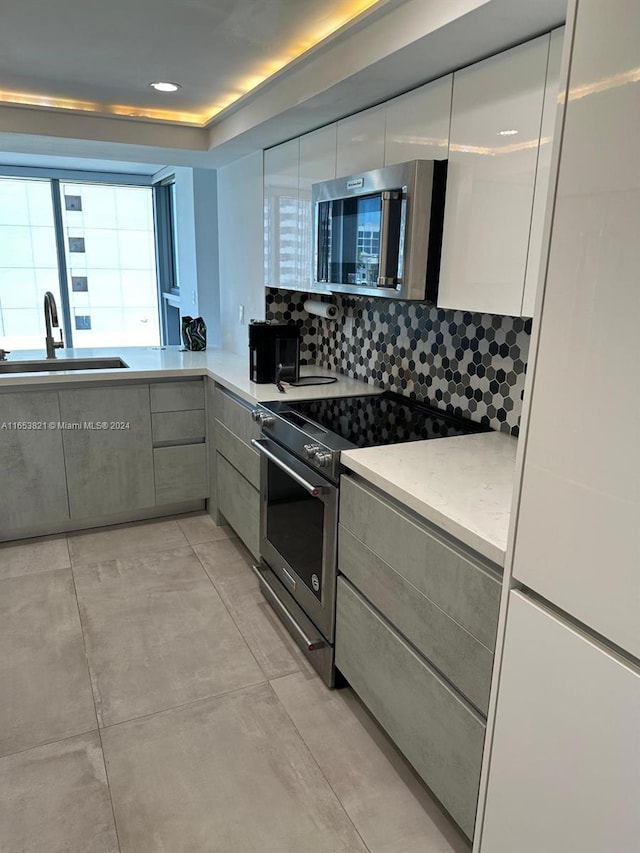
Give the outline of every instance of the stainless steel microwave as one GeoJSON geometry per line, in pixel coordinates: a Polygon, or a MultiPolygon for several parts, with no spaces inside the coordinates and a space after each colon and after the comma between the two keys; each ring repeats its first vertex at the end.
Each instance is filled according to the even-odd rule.
{"type": "Polygon", "coordinates": [[[440,267],[447,161],[416,160],[312,185],[312,201],[314,216],[314,258],[313,281],[331,291],[390,298],[436,302],[440,267]]]}

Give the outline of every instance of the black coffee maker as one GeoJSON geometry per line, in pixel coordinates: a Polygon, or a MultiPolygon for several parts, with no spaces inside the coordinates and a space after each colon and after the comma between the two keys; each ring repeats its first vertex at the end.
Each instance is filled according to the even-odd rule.
{"type": "Polygon", "coordinates": [[[299,380],[300,330],[298,325],[252,320],[249,326],[250,381],[257,383],[275,383],[277,376],[284,381],[295,381],[299,380]]]}

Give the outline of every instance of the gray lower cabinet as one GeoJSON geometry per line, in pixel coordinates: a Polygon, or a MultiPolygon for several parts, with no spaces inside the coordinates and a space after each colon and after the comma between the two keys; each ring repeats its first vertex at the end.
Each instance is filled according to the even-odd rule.
{"type": "Polygon", "coordinates": [[[198,377],[193,379],[158,382],[150,384],[150,403],[152,412],[187,411],[187,410],[204,409],[205,405],[204,386],[203,379],[198,377]]]}
{"type": "Polygon", "coordinates": [[[155,498],[157,504],[175,503],[206,498],[208,494],[206,448],[204,443],[154,448],[155,498]]]}
{"type": "Polygon", "coordinates": [[[485,722],[366,600],[345,578],[338,578],[336,630],[336,664],[359,696],[469,838],[473,835],[485,730],[485,722]]]}
{"type": "Polygon", "coordinates": [[[71,519],[91,519],[154,506],[155,502],[151,421],[148,385],[127,385],[86,389],[78,388],[59,391],[61,420],[70,424],[107,423],[106,429],[69,428],[62,431],[71,519]]]}
{"type": "Polygon", "coordinates": [[[214,430],[217,509],[235,531],[255,557],[259,558],[260,520],[260,462],[258,454],[250,444],[252,438],[259,436],[260,429],[251,419],[251,405],[216,385],[213,395],[214,430]]]}
{"type": "Polygon", "coordinates": [[[260,485],[260,456],[253,448],[242,441],[221,422],[216,421],[216,449],[222,455],[257,489],[260,485]]]}
{"type": "Polygon", "coordinates": [[[216,475],[217,479],[217,501],[218,509],[254,556],[259,557],[260,495],[259,491],[221,454],[217,453],[216,475]]]}
{"type": "Polygon", "coordinates": [[[60,416],[57,392],[38,391],[0,394],[0,468],[2,475],[0,506],[0,539],[12,538],[19,534],[46,530],[68,521],[69,512],[62,446],[62,431],[57,428],[60,416]],[[21,428],[29,423],[32,428],[21,428]],[[55,429],[48,428],[53,422],[55,429]],[[35,424],[42,428],[33,428],[35,424]]]}
{"type": "Polygon", "coordinates": [[[339,569],[383,616],[466,697],[486,716],[487,710],[494,653],[485,646],[395,570],[364,545],[344,526],[340,524],[339,533],[339,569]]]}
{"type": "Polygon", "coordinates": [[[501,591],[501,579],[498,571],[483,559],[472,555],[437,531],[416,520],[370,486],[351,477],[343,476],[341,480],[340,522],[369,549],[489,650],[494,651],[501,591]]]}

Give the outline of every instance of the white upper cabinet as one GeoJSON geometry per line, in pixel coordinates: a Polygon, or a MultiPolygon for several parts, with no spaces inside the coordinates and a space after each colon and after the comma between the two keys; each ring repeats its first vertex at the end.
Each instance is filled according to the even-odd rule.
{"type": "Polygon", "coordinates": [[[339,121],[337,128],[337,157],[336,176],[341,177],[365,171],[382,168],[384,164],[385,154],[385,106],[382,105],[359,113],[339,121]]]}
{"type": "Polygon", "coordinates": [[[312,274],[313,255],[314,247],[313,234],[312,185],[317,182],[335,179],[336,172],[337,124],[336,123],[300,137],[299,184],[299,195],[300,215],[299,224],[300,266],[299,277],[301,290],[312,289],[322,291],[322,286],[313,283],[312,274]]]}
{"type": "Polygon", "coordinates": [[[453,74],[442,78],[392,100],[387,103],[384,165],[388,166],[416,159],[442,160],[447,158],[448,154],[453,74]]]}
{"type": "Polygon", "coordinates": [[[294,289],[299,286],[299,197],[298,185],[299,179],[299,140],[295,139],[264,152],[264,238],[265,286],[276,288],[280,287],[294,289]]]}
{"type": "Polygon", "coordinates": [[[438,303],[440,307],[517,316],[521,314],[527,261],[550,35],[545,35],[454,74],[452,110],[442,260],[438,303]]]}
{"type": "Polygon", "coordinates": [[[558,98],[561,60],[565,28],[561,27],[551,33],[551,38],[547,71],[541,129],[529,246],[521,316],[533,317],[540,273],[543,245],[543,231],[549,191],[552,146],[558,108],[558,98]]]}

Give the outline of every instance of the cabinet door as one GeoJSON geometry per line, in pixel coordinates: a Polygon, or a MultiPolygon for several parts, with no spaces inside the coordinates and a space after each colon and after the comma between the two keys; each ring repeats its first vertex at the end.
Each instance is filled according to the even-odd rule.
{"type": "Polygon", "coordinates": [[[64,390],[59,393],[61,418],[64,422],[83,425],[87,422],[108,424],[106,429],[72,428],[63,430],[63,440],[71,519],[94,518],[154,506],[155,499],[149,385],[64,390]],[[123,428],[115,428],[118,423],[128,425],[123,428]]]}
{"type": "Polygon", "coordinates": [[[264,230],[265,285],[269,287],[297,289],[299,282],[299,205],[298,192],[299,140],[295,139],[264,152],[264,230]]]}
{"type": "Polygon", "coordinates": [[[260,551],[260,492],[249,483],[221,454],[217,453],[217,466],[216,477],[218,509],[228,523],[235,531],[253,555],[258,559],[260,551]]]}
{"type": "Polygon", "coordinates": [[[335,123],[300,138],[299,188],[300,222],[300,271],[299,278],[301,290],[312,289],[322,291],[326,290],[321,285],[313,283],[314,244],[313,233],[312,185],[317,182],[334,179],[336,175],[337,126],[335,123]]]}
{"type": "Polygon", "coordinates": [[[386,106],[385,154],[384,161],[385,166],[397,164],[416,159],[446,159],[448,154],[453,74],[444,77],[388,102],[386,106]]]}
{"type": "Polygon", "coordinates": [[[337,133],[337,177],[343,177],[359,172],[381,168],[384,163],[385,115],[385,106],[379,106],[356,114],[338,122],[337,133]]]}
{"type": "Polygon", "coordinates": [[[551,37],[544,98],[540,142],[537,165],[532,216],[522,308],[522,316],[533,317],[540,272],[543,244],[543,231],[549,193],[552,145],[558,112],[558,96],[560,80],[560,69],[565,28],[561,27],[551,33],[551,37]]]}
{"type": "Polygon", "coordinates": [[[439,307],[518,316],[521,312],[527,259],[549,43],[549,34],[454,73],[451,128],[441,270],[438,303],[439,307]]]}
{"type": "Polygon", "coordinates": [[[2,473],[2,489],[0,517],[0,539],[9,538],[18,531],[24,532],[46,530],[56,524],[68,520],[69,515],[62,446],[62,431],[57,428],[60,417],[57,393],[40,391],[0,394],[0,469],[2,473]],[[43,424],[43,429],[18,429],[17,424],[43,424]],[[47,428],[53,423],[56,428],[47,428]]]}
{"type": "Polygon", "coordinates": [[[640,833],[640,737],[640,673],[520,593],[512,591],[506,633],[484,823],[480,848],[483,853],[549,853],[623,851],[637,850],[640,833]]]}

